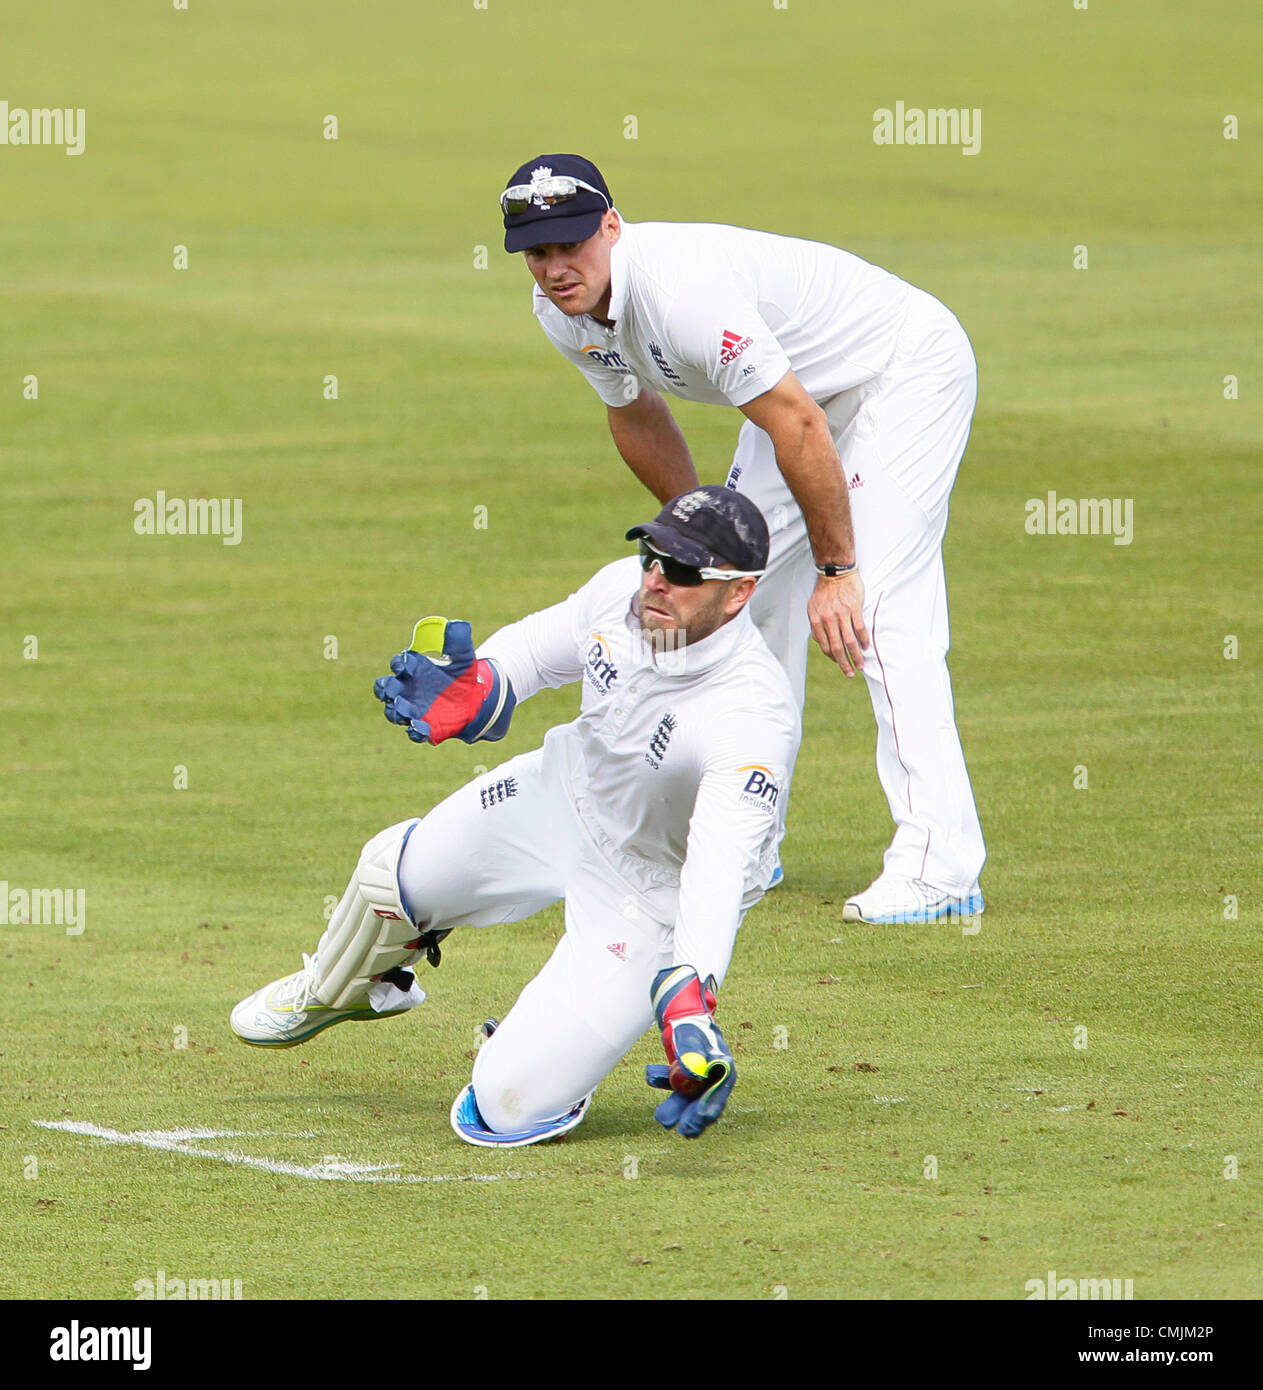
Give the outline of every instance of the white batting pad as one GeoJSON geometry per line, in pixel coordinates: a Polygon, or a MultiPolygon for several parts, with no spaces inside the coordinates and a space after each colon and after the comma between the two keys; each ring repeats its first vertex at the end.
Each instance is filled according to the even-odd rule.
{"type": "Polygon", "coordinates": [[[412,964],[422,953],[409,947],[421,933],[404,910],[398,885],[398,865],[406,839],[419,821],[416,817],[383,830],[365,844],[353,875],[317,947],[317,999],[336,1009],[370,1006],[382,1011],[370,998],[370,990],[377,978],[391,969],[412,964]]]}

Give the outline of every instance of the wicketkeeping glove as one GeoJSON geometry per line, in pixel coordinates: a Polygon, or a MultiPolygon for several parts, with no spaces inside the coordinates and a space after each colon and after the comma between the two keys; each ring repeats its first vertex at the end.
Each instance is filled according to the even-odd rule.
{"type": "Polygon", "coordinates": [[[492,661],[476,658],[470,623],[433,616],[417,621],[409,648],[391,658],[391,674],[374,681],[374,695],[384,702],[386,719],[407,728],[410,740],[437,745],[453,735],[469,745],[478,740],[497,741],[507,732],[516,702],[509,680],[492,661]]]}
{"type": "Polygon", "coordinates": [[[659,971],[651,988],[651,997],[669,1065],[647,1065],[645,1078],[651,1087],[670,1090],[672,1094],[655,1108],[655,1119],[666,1128],[674,1128],[685,1138],[695,1138],[721,1116],[736,1080],[735,1062],[713,1017],[716,1004],[713,976],[703,985],[692,966],[680,965],[659,971]]]}

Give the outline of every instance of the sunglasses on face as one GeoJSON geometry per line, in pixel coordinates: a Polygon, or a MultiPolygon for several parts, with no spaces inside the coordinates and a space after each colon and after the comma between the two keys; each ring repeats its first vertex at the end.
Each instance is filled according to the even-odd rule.
{"type": "Polygon", "coordinates": [[[502,211],[509,215],[520,215],[534,206],[552,207],[575,198],[580,188],[599,195],[610,206],[608,198],[598,189],[580,179],[570,176],[550,176],[530,183],[510,186],[500,196],[502,211]]]}
{"type": "Polygon", "coordinates": [[[699,587],[705,580],[714,579],[727,581],[747,577],[760,578],[765,571],[750,571],[728,570],[711,567],[695,567],[687,565],[655,549],[642,536],[638,542],[641,567],[647,573],[657,564],[666,582],[674,586],[699,587]]]}

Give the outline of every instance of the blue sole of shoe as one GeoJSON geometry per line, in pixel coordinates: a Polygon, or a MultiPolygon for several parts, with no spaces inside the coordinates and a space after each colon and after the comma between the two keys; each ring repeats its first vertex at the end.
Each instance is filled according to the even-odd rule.
{"type": "Polygon", "coordinates": [[[969,898],[950,902],[933,911],[924,910],[907,913],[899,913],[861,919],[867,924],[880,925],[928,924],[939,921],[970,918],[982,915],[985,907],[983,896],[976,893],[969,898]]]}

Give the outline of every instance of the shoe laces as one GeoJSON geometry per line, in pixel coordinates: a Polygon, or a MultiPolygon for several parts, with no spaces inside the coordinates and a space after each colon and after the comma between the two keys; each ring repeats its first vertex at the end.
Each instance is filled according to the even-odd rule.
{"type": "Polygon", "coordinates": [[[921,897],[923,905],[928,908],[934,906],[950,895],[924,880],[920,879],[911,879],[909,881],[914,891],[921,897]]]}
{"type": "Polygon", "coordinates": [[[280,985],[273,997],[274,1005],[289,1005],[297,1012],[305,1010],[311,1002],[316,1002],[316,982],[317,958],[303,953],[303,967],[280,985]]]}

